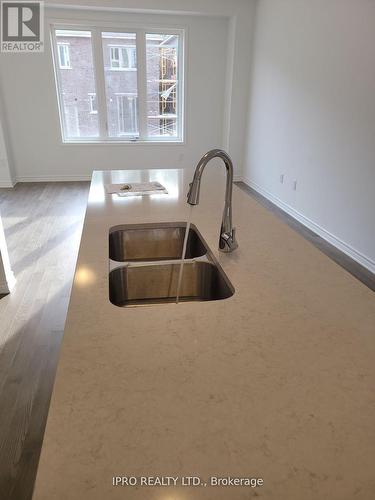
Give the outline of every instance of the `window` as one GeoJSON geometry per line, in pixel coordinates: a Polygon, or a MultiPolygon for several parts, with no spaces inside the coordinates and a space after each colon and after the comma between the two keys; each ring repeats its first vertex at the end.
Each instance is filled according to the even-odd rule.
{"type": "Polygon", "coordinates": [[[59,65],[60,69],[71,69],[70,61],[69,46],[67,43],[58,43],[58,51],[59,65]]]}
{"type": "Polygon", "coordinates": [[[135,52],[137,40],[137,34],[133,32],[129,33],[124,33],[102,32],[101,39],[102,37],[106,107],[108,130],[108,136],[112,139],[139,139],[138,114],[137,98],[138,96],[138,71],[135,54],[132,60],[128,55],[135,52]],[[131,71],[114,71],[113,63],[116,61],[119,65],[115,69],[126,69],[122,65],[131,61],[134,66],[131,71]],[[114,46],[115,43],[119,45],[114,46]]]}
{"type": "Polygon", "coordinates": [[[94,138],[99,138],[99,126],[98,113],[91,113],[91,102],[88,107],[88,96],[92,95],[96,96],[96,87],[92,47],[92,37],[90,31],[55,30],[55,35],[59,65],[56,69],[56,73],[58,84],[60,111],[63,133],[63,137],[72,140],[94,138]],[[75,60],[79,60],[81,64],[76,64],[71,67],[70,71],[66,71],[67,66],[61,66],[61,62],[68,62],[65,60],[61,60],[60,54],[66,54],[67,52],[62,47],[68,48],[68,54],[75,60]]]}
{"type": "Polygon", "coordinates": [[[126,70],[136,70],[136,47],[129,47],[122,46],[118,47],[110,47],[110,63],[111,69],[126,70]]]}
{"type": "Polygon", "coordinates": [[[128,135],[135,136],[138,134],[137,111],[137,95],[117,94],[116,97],[117,123],[118,135],[128,135]]]}
{"type": "Polygon", "coordinates": [[[94,93],[90,93],[88,94],[89,100],[89,107],[90,111],[88,111],[92,114],[96,114],[98,111],[97,112],[96,94],[94,93]]]}
{"type": "Polygon", "coordinates": [[[148,135],[156,137],[176,137],[177,133],[178,103],[178,80],[177,76],[178,72],[178,45],[179,39],[178,35],[146,34],[147,81],[147,121],[148,135]]]}
{"type": "Polygon", "coordinates": [[[58,96],[63,142],[160,141],[183,141],[182,101],[183,79],[183,33],[180,29],[172,32],[138,29],[114,32],[98,28],[82,29],[70,29],[61,26],[53,28],[53,39],[58,96]],[[69,73],[63,70],[70,68],[69,73]]]}

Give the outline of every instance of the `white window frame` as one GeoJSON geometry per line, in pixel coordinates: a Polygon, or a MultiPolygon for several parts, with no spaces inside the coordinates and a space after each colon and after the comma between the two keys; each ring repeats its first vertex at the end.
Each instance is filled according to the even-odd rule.
{"type": "Polygon", "coordinates": [[[96,114],[98,113],[97,104],[96,99],[97,101],[97,97],[95,92],[92,92],[88,93],[90,112],[88,113],[92,114],[96,114]],[[95,101],[96,103],[96,110],[93,105],[95,101]]]}
{"type": "Polygon", "coordinates": [[[126,50],[127,52],[128,62],[137,63],[136,58],[136,45],[120,45],[108,45],[110,52],[110,69],[113,71],[137,71],[137,66],[126,66],[124,63],[123,51],[126,50]],[[119,58],[117,59],[112,56],[112,52],[116,49],[118,50],[119,58]],[[113,66],[113,61],[118,61],[119,66],[113,66]],[[135,53],[135,57],[132,55],[130,55],[130,49],[135,53]]]}
{"type": "Polygon", "coordinates": [[[58,54],[59,68],[62,69],[72,69],[70,55],[70,46],[68,42],[57,42],[57,50],[58,54]],[[60,47],[61,48],[63,48],[64,56],[66,63],[67,64],[62,64],[60,47]]]}
{"type": "Polygon", "coordinates": [[[187,30],[185,26],[176,28],[157,26],[144,27],[128,24],[120,26],[109,22],[94,26],[88,21],[72,22],[57,20],[50,20],[50,31],[56,83],[57,98],[63,144],[144,144],[185,144],[186,115],[185,106],[186,85],[185,81],[186,69],[186,50],[187,30]],[[99,125],[99,137],[73,138],[65,136],[64,117],[62,101],[62,89],[57,64],[58,60],[57,43],[58,43],[55,30],[91,31],[91,35],[96,91],[99,125]],[[127,33],[136,33],[136,50],[138,93],[138,118],[139,136],[135,137],[133,135],[116,137],[109,137],[108,132],[104,68],[102,38],[102,32],[127,33]],[[179,36],[178,56],[179,70],[177,89],[178,93],[177,133],[176,137],[166,136],[147,136],[146,99],[147,95],[146,60],[146,37],[147,33],[156,34],[174,34],[179,36]]]}
{"type": "MultiPolygon", "coordinates": [[[[135,109],[136,111],[138,97],[136,93],[129,93],[131,92],[126,93],[120,92],[122,93],[115,93],[115,96],[119,103],[121,101],[121,109],[122,107],[123,108],[123,99],[121,99],[125,97],[128,98],[130,97],[134,99],[133,104],[135,101],[135,109]]],[[[130,137],[134,138],[136,133],[132,132],[125,132],[125,131],[119,134],[119,135],[123,137],[127,136],[130,137]]],[[[121,129],[120,122],[120,107],[119,105],[117,110],[118,114],[118,126],[119,130],[121,129]]],[[[137,121],[137,116],[135,113],[133,118],[134,124],[134,129],[136,129],[138,124],[137,121]]],[[[122,112],[125,111],[122,108],[122,110],[122,112]]]]}

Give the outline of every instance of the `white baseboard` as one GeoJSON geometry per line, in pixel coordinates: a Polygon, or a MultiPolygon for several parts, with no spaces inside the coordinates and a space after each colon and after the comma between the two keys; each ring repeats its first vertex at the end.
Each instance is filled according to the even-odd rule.
{"type": "Polygon", "coordinates": [[[10,181],[0,181],[0,188],[13,188],[15,184],[16,183],[14,183],[10,181]]]}
{"type": "Polygon", "coordinates": [[[19,182],[58,182],[81,181],[91,181],[91,174],[81,175],[68,174],[66,175],[51,175],[29,176],[21,176],[16,178],[16,183],[19,182]]]}
{"type": "Polygon", "coordinates": [[[291,216],[325,240],[347,255],[373,273],[375,273],[375,262],[369,257],[363,254],[345,242],[296,210],[254,182],[244,177],[242,181],[252,188],[291,216]]]}

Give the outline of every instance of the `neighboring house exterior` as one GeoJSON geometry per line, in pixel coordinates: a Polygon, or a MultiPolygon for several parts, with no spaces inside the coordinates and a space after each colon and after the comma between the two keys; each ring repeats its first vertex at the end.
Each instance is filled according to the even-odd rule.
{"type": "MultiPolygon", "coordinates": [[[[98,113],[91,39],[90,32],[78,31],[58,30],[56,34],[57,46],[57,70],[59,74],[61,99],[64,110],[65,129],[67,137],[94,137],[99,135],[98,113]]],[[[131,33],[109,33],[102,34],[102,40],[108,127],[108,136],[115,137],[133,138],[138,136],[138,101],[137,76],[136,35],[131,33]]],[[[146,37],[147,83],[147,127],[149,136],[176,136],[177,102],[177,44],[174,35],[148,35],[146,37]]]]}

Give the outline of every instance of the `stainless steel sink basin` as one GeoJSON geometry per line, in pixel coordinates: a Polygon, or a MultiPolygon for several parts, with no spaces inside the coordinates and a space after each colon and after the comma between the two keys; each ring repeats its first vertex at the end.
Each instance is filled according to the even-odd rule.
{"type": "MultiPolygon", "coordinates": [[[[120,262],[170,260],[181,259],[186,223],[175,223],[171,224],[159,224],[136,226],[118,226],[111,228],[109,236],[109,255],[110,259],[120,262]]],[[[189,259],[201,256],[207,253],[207,250],[195,227],[191,225],[187,243],[186,258],[189,259]]]]}
{"type": "MultiPolygon", "coordinates": [[[[180,263],[162,263],[148,265],[121,267],[109,272],[109,298],[114,305],[121,306],[175,302],[180,263]]],[[[233,295],[234,290],[229,281],[221,269],[212,263],[199,261],[192,261],[184,263],[182,282],[179,301],[207,301],[225,299],[233,295]]]]}

